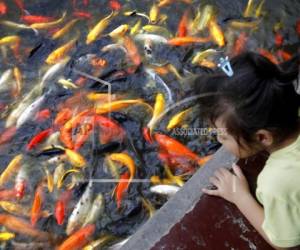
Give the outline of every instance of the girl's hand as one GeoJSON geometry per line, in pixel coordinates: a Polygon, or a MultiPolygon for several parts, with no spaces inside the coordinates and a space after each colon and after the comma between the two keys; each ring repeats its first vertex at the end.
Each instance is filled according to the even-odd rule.
{"type": "Polygon", "coordinates": [[[218,188],[214,190],[204,189],[201,190],[207,194],[221,197],[237,205],[245,198],[249,196],[250,193],[248,183],[239,166],[233,164],[233,168],[234,174],[233,174],[228,170],[224,168],[221,168],[215,172],[213,177],[210,177],[210,182],[218,188]]]}

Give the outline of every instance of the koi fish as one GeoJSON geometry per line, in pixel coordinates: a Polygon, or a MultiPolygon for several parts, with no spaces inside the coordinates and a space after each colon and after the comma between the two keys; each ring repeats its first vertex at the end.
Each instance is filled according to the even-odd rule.
{"type": "Polygon", "coordinates": [[[248,0],[248,2],[243,14],[244,17],[250,17],[253,11],[254,7],[253,0],[248,0]]]}
{"type": "Polygon", "coordinates": [[[189,108],[185,110],[178,113],[171,118],[167,125],[167,130],[170,130],[174,128],[175,127],[176,127],[182,123],[182,122],[190,112],[191,112],[192,108],[189,108]]]}
{"type": "Polygon", "coordinates": [[[13,73],[14,72],[10,69],[8,69],[1,75],[0,82],[0,91],[5,91],[10,87],[9,82],[12,77],[13,73]]]}
{"type": "Polygon", "coordinates": [[[16,82],[15,87],[13,90],[13,94],[12,92],[13,97],[15,97],[15,98],[19,96],[21,92],[23,84],[22,79],[22,74],[19,68],[18,67],[14,67],[13,72],[14,77],[16,82]]]}
{"type": "Polygon", "coordinates": [[[76,43],[78,38],[75,38],[71,40],[55,50],[51,53],[48,56],[45,62],[48,64],[55,64],[62,60],[65,56],[66,58],[67,53],[73,48],[76,43]]]}
{"type": "Polygon", "coordinates": [[[18,172],[18,173],[15,180],[15,186],[14,186],[16,193],[16,198],[21,199],[23,198],[28,181],[29,178],[28,173],[29,165],[25,163],[26,164],[23,164],[18,172]]]}
{"type": "Polygon", "coordinates": [[[57,222],[58,225],[62,225],[64,222],[66,211],[66,207],[69,202],[70,199],[72,194],[70,190],[66,190],[68,191],[63,192],[60,196],[56,203],[55,208],[55,218],[57,222]]]}
{"type": "Polygon", "coordinates": [[[59,188],[58,183],[60,179],[61,179],[65,172],[64,165],[62,162],[61,164],[60,164],[55,168],[53,176],[53,180],[55,187],[56,185],[59,190],[59,188]]]}
{"type": "Polygon", "coordinates": [[[47,129],[42,131],[33,137],[26,146],[26,148],[28,151],[33,149],[35,147],[40,143],[45,140],[45,138],[49,136],[53,131],[52,127],[47,129]]]}
{"type": "Polygon", "coordinates": [[[108,156],[110,160],[119,162],[120,163],[124,165],[128,168],[130,175],[130,177],[128,185],[129,185],[131,180],[134,178],[135,173],[135,169],[136,169],[134,161],[131,157],[131,156],[125,153],[113,153],[108,156]]]}
{"type": "Polygon", "coordinates": [[[95,223],[103,213],[105,208],[105,201],[104,196],[100,193],[99,193],[94,200],[89,211],[88,215],[87,215],[85,220],[83,224],[82,223],[82,227],[86,226],[86,225],[95,223]]]}
{"type": "Polygon", "coordinates": [[[103,104],[95,109],[96,114],[104,114],[104,113],[116,111],[121,109],[126,108],[131,105],[140,104],[144,104],[144,101],[141,99],[130,99],[128,100],[119,100],[111,102],[104,104],[103,104]]]}
{"type": "Polygon", "coordinates": [[[66,148],[65,149],[65,153],[67,157],[71,164],[75,167],[81,168],[85,166],[86,165],[86,161],[83,156],[82,156],[77,152],[76,152],[73,150],[66,148]]]}
{"type": "Polygon", "coordinates": [[[70,120],[72,116],[72,110],[69,108],[64,108],[62,109],[58,112],[54,121],[54,125],[55,127],[59,127],[63,126],[66,122],[70,120]]]}
{"type": "Polygon", "coordinates": [[[21,20],[28,24],[40,23],[44,23],[53,21],[55,19],[52,17],[45,16],[29,15],[23,15],[25,16],[21,16],[21,20]]]}
{"type": "Polygon", "coordinates": [[[161,114],[165,109],[165,100],[163,94],[159,93],[156,95],[156,99],[153,111],[153,115],[150,121],[148,122],[147,127],[149,128],[150,132],[150,137],[152,133],[154,127],[159,120],[158,120],[161,114]]]}
{"type": "Polygon", "coordinates": [[[36,189],[33,201],[31,212],[31,225],[34,226],[39,219],[41,215],[42,205],[44,199],[43,195],[42,184],[41,182],[36,189]]]}
{"type": "Polygon", "coordinates": [[[21,127],[24,123],[33,118],[34,116],[37,112],[44,101],[46,97],[46,94],[43,95],[39,97],[28,106],[22,113],[17,120],[16,125],[17,128],[21,127]]]}
{"type": "Polygon", "coordinates": [[[4,3],[6,2],[1,1],[0,4],[0,15],[5,15],[6,14],[8,9],[6,4],[4,3]]]}
{"type": "Polygon", "coordinates": [[[14,126],[7,128],[1,133],[0,138],[0,145],[3,144],[7,143],[8,142],[12,139],[15,134],[17,130],[18,129],[14,126]]]}
{"type": "Polygon", "coordinates": [[[30,25],[31,28],[39,30],[40,29],[49,29],[55,27],[63,22],[66,16],[66,12],[64,12],[61,18],[58,19],[54,21],[50,22],[34,23],[30,25]]]}
{"type": "Polygon", "coordinates": [[[34,238],[47,241],[47,240],[51,240],[52,237],[49,233],[36,229],[30,224],[26,221],[20,218],[11,215],[5,214],[0,214],[0,225],[1,225],[12,231],[19,233],[23,235],[27,235],[34,238]]]}
{"type": "Polygon", "coordinates": [[[7,36],[0,39],[0,46],[4,45],[13,44],[19,44],[21,40],[19,36],[15,35],[10,35],[12,36],[7,36]]]}
{"type": "Polygon", "coordinates": [[[214,14],[214,7],[211,5],[205,5],[202,10],[200,16],[199,21],[197,26],[197,30],[200,31],[204,30],[207,26],[212,18],[213,18],[214,14]]]}
{"type": "Polygon", "coordinates": [[[94,250],[98,249],[107,244],[107,243],[116,239],[116,237],[112,235],[104,235],[102,236],[98,239],[94,241],[93,241],[87,245],[85,246],[84,246],[83,250],[94,250]]]}
{"type": "Polygon", "coordinates": [[[125,192],[126,192],[129,186],[129,180],[130,176],[128,172],[126,172],[120,176],[120,180],[115,189],[115,194],[117,205],[118,210],[121,206],[121,203],[125,192]]]}
{"type": "Polygon", "coordinates": [[[100,20],[87,35],[86,44],[90,44],[96,40],[103,31],[107,28],[110,23],[112,18],[113,18],[114,14],[114,12],[113,11],[110,15],[100,20]]]}
{"type": "Polygon", "coordinates": [[[279,64],[279,62],[277,58],[271,53],[268,51],[264,49],[260,48],[259,50],[258,48],[258,52],[263,56],[270,60],[271,62],[275,64],[279,64]]]}
{"type": "Polygon", "coordinates": [[[53,34],[52,37],[53,40],[58,39],[62,37],[68,32],[72,29],[79,20],[78,19],[74,19],[70,21],[60,29],[53,34]]]}
{"type": "Polygon", "coordinates": [[[162,134],[157,133],[157,134],[154,135],[155,139],[161,148],[167,152],[171,155],[187,157],[191,159],[201,165],[203,164],[203,160],[198,155],[194,153],[189,149],[185,146],[176,140],[172,138],[162,134]]]}
{"type": "Polygon", "coordinates": [[[110,0],[109,3],[110,8],[114,11],[119,11],[122,7],[120,3],[118,2],[120,1],[114,0],[110,0]]]}
{"type": "Polygon", "coordinates": [[[87,214],[88,214],[92,205],[92,193],[93,195],[92,186],[92,182],[90,181],[83,194],[80,199],[76,205],[69,218],[68,221],[67,225],[66,230],[67,235],[69,235],[81,226],[85,219],[87,214]]]}
{"type": "Polygon", "coordinates": [[[149,14],[150,22],[153,23],[153,24],[158,22],[159,16],[159,6],[158,8],[157,4],[153,4],[150,10],[149,14]]]}
{"type": "Polygon", "coordinates": [[[179,37],[183,37],[187,36],[188,30],[188,24],[189,20],[188,18],[189,14],[189,10],[185,11],[181,18],[179,23],[178,25],[177,36],[179,37]]]}
{"type": "Polygon", "coordinates": [[[141,58],[139,54],[138,50],[133,40],[131,40],[128,36],[124,36],[123,41],[124,47],[125,47],[127,51],[127,55],[134,64],[134,65],[139,66],[141,63],[141,58]]]}
{"type": "Polygon", "coordinates": [[[232,53],[234,56],[238,55],[244,51],[245,49],[248,38],[247,34],[245,32],[241,32],[238,37],[236,41],[235,42],[232,53]]]}
{"type": "Polygon", "coordinates": [[[124,36],[128,30],[129,29],[129,25],[128,24],[124,24],[122,25],[121,25],[109,33],[108,36],[109,36],[113,39],[115,39],[115,40],[124,36]]]}
{"type": "Polygon", "coordinates": [[[10,232],[0,232],[0,241],[8,241],[14,238],[15,238],[15,234],[10,232]]]}
{"type": "Polygon", "coordinates": [[[10,162],[4,171],[1,173],[0,178],[0,187],[4,185],[11,177],[14,174],[20,169],[20,165],[22,158],[23,160],[23,156],[24,155],[20,154],[16,156],[15,156],[10,162]]]}
{"type": "Polygon", "coordinates": [[[121,141],[123,140],[125,136],[125,132],[123,128],[118,124],[112,120],[103,116],[97,115],[95,115],[95,123],[96,121],[100,128],[100,130],[101,132],[99,136],[101,145],[102,144],[106,144],[112,141],[121,141]]]}
{"type": "Polygon", "coordinates": [[[175,46],[185,46],[194,43],[206,43],[210,41],[210,37],[203,37],[205,38],[199,37],[192,37],[186,36],[188,37],[178,37],[170,39],[169,39],[167,43],[170,45],[175,46]]]}
{"type": "Polygon", "coordinates": [[[214,41],[219,47],[223,47],[225,44],[225,40],[224,35],[221,29],[217,23],[215,19],[211,19],[209,23],[209,28],[210,34],[211,34],[214,41]]]}
{"type": "Polygon", "coordinates": [[[152,216],[153,218],[154,212],[155,214],[155,209],[149,200],[146,199],[142,197],[141,199],[142,201],[143,206],[148,210],[149,214],[150,219],[152,216]]]}
{"type": "Polygon", "coordinates": [[[158,185],[150,187],[150,191],[154,193],[165,195],[166,195],[170,197],[176,194],[180,189],[180,187],[172,185],[158,185]]]}
{"type": "Polygon", "coordinates": [[[94,224],[90,224],[80,229],[66,239],[57,249],[58,250],[68,250],[72,249],[73,250],[77,250],[81,249],[88,243],[89,239],[90,236],[94,233],[95,229],[96,228],[94,224]]]}
{"type": "Polygon", "coordinates": [[[75,11],[73,12],[73,16],[74,16],[78,18],[91,19],[92,15],[88,12],[80,11],[75,11]]]}
{"type": "Polygon", "coordinates": [[[51,113],[49,109],[47,108],[45,109],[44,109],[38,112],[35,116],[35,120],[39,122],[42,122],[50,118],[51,113]]]}

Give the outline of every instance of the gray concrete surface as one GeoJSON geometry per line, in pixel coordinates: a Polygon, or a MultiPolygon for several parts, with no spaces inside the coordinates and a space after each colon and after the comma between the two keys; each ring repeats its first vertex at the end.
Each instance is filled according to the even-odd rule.
{"type": "Polygon", "coordinates": [[[152,248],[163,236],[167,234],[174,225],[179,222],[184,215],[193,209],[203,193],[202,193],[201,189],[209,185],[209,177],[213,174],[215,170],[221,167],[230,168],[232,164],[237,159],[222,147],[214,154],[214,156],[205,166],[198,170],[188,182],[160,209],[156,212],[154,216],[145,223],[129,240],[121,249],[124,250],[147,250],[152,248]]]}

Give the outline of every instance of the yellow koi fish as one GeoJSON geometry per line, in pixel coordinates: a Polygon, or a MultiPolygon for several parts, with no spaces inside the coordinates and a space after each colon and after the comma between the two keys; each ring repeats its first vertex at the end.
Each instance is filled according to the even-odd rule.
{"type": "Polygon", "coordinates": [[[108,34],[112,39],[117,39],[124,36],[128,30],[129,29],[129,25],[128,24],[124,24],[122,25],[121,25],[112,31],[108,34]]]}
{"type": "Polygon", "coordinates": [[[86,160],[77,152],[73,150],[66,148],[65,149],[65,153],[67,157],[70,162],[74,167],[83,168],[86,164],[86,160]]]}
{"type": "Polygon", "coordinates": [[[40,29],[49,29],[54,27],[62,23],[64,20],[66,16],[66,12],[64,12],[61,18],[60,18],[55,21],[43,23],[34,23],[30,25],[31,28],[39,30],[40,29]]]}
{"type": "Polygon", "coordinates": [[[214,41],[218,46],[223,47],[225,44],[225,40],[224,35],[220,27],[217,23],[215,19],[211,19],[209,23],[209,30],[212,37],[214,41]]]}
{"type": "Polygon", "coordinates": [[[114,16],[114,12],[113,12],[108,16],[99,21],[87,35],[86,44],[89,44],[95,41],[98,37],[107,27],[110,23],[113,16],[114,16]]]}
{"type": "Polygon", "coordinates": [[[10,177],[14,174],[19,170],[21,161],[24,155],[20,154],[16,156],[15,156],[11,161],[6,168],[2,173],[0,177],[0,187],[4,185],[10,178],[10,177]]]}
{"type": "Polygon", "coordinates": [[[189,108],[185,110],[178,113],[171,118],[167,126],[167,130],[170,130],[174,128],[175,127],[179,126],[189,113],[191,112],[192,108],[189,108]]]}
{"type": "Polygon", "coordinates": [[[13,44],[20,43],[20,37],[15,35],[11,35],[13,36],[7,36],[0,39],[0,46],[3,45],[13,44]]]}
{"type": "Polygon", "coordinates": [[[46,62],[48,64],[55,64],[57,63],[65,57],[66,57],[67,53],[73,48],[78,38],[74,38],[65,44],[55,50],[47,57],[46,62]]]}
{"type": "Polygon", "coordinates": [[[80,20],[76,19],[72,19],[74,20],[69,21],[66,25],[57,31],[52,35],[52,39],[54,39],[54,40],[62,37],[63,36],[72,29],[72,27],[80,20]]]}
{"type": "Polygon", "coordinates": [[[158,118],[160,115],[165,109],[165,100],[163,94],[159,93],[158,93],[156,97],[156,99],[154,107],[153,115],[150,121],[148,122],[147,127],[148,127],[150,131],[150,136],[155,126],[158,121],[158,118]]]}

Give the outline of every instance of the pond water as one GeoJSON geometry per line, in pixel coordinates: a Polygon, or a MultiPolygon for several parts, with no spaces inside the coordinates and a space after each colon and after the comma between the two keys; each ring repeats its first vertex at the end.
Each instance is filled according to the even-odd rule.
{"type": "Polygon", "coordinates": [[[1,249],[99,249],[111,247],[132,235],[165,203],[220,146],[216,140],[216,131],[207,127],[197,114],[197,97],[194,91],[193,78],[197,75],[206,74],[218,69],[219,58],[236,56],[246,50],[257,51],[276,63],[287,61],[298,49],[300,30],[299,14],[300,1],[276,1],[266,0],[232,1],[160,0],[156,1],[124,0],[97,1],[89,0],[45,0],[41,1],[1,0],[0,5],[0,111],[0,170],[0,239],[1,249]]]}

